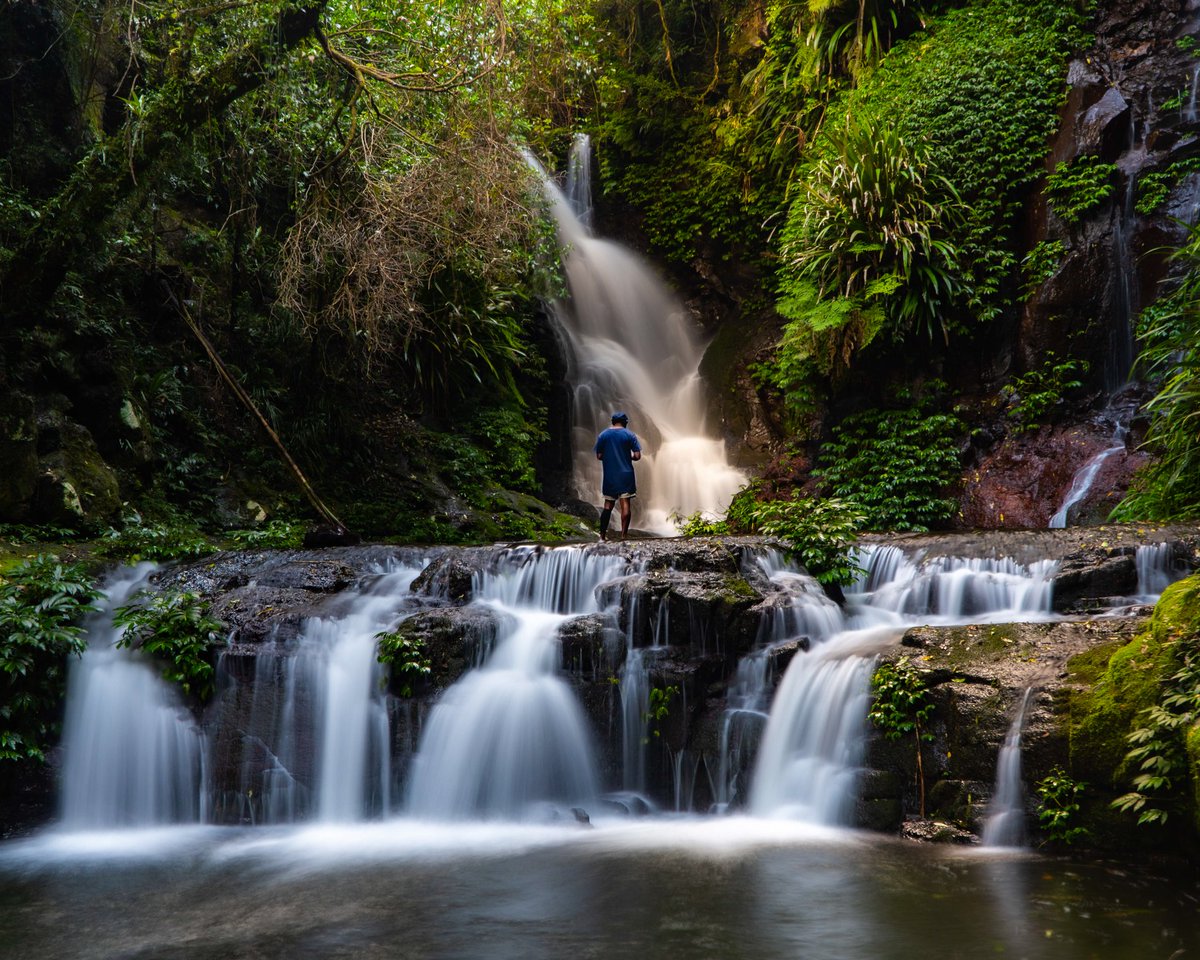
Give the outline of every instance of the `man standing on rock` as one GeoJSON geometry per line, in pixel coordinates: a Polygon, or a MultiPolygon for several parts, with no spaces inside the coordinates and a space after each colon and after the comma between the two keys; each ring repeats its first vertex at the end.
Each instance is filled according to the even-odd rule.
{"type": "Polygon", "coordinates": [[[636,485],[633,462],[641,459],[641,447],[637,436],[628,429],[628,415],[623,412],[614,412],[611,418],[612,426],[600,433],[594,446],[594,453],[603,466],[602,495],[605,503],[600,515],[600,540],[607,540],[607,532],[614,504],[620,503],[621,539],[625,540],[630,523],[632,498],[636,496],[636,485]]]}

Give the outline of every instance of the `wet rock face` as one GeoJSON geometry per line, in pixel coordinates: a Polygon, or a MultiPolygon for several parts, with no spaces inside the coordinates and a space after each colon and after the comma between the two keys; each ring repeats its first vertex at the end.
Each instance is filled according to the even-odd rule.
{"type": "MultiPolygon", "coordinates": [[[[975,833],[980,829],[995,780],[998,754],[1027,689],[1032,689],[1022,734],[1022,766],[1025,783],[1034,783],[1055,767],[1068,765],[1069,736],[1062,709],[1069,680],[1067,665],[1072,656],[1130,638],[1145,620],[1138,617],[1066,622],[914,628],[906,631],[900,646],[885,658],[907,656],[924,678],[933,709],[925,727],[934,739],[922,745],[927,813],[932,818],[975,833]]],[[[918,810],[915,745],[912,735],[891,741],[875,731],[868,742],[867,764],[870,804],[859,811],[865,825],[875,822],[889,801],[914,814],[918,810]]]]}
{"type": "Polygon", "coordinates": [[[1036,210],[1035,239],[1061,240],[1068,250],[1057,272],[1031,297],[1020,323],[1019,354],[1024,370],[1037,366],[1048,352],[1089,360],[1096,385],[1112,390],[1124,382],[1133,359],[1132,318],[1155,298],[1167,264],[1161,254],[1153,253],[1165,244],[1178,245],[1187,230],[1168,213],[1174,197],[1195,193],[1195,177],[1184,177],[1173,185],[1172,199],[1150,214],[1136,212],[1137,186],[1146,174],[1163,171],[1174,161],[1196,152],[1195,119],[1184,105],[1176,109],[1161,109],[1163,104],[1194,87],[1196,59],[1175,41],[1195,31],[1198,16],[1193,3],[1109,0],[1097,11],[1095,47],[1069,66],[1069,91],[1059,135],[1052,148],[1046,169],[1089,155],[1118,166],[1113,194],[1076,224],[1065,223],[1043,205],[1036,210]]]}

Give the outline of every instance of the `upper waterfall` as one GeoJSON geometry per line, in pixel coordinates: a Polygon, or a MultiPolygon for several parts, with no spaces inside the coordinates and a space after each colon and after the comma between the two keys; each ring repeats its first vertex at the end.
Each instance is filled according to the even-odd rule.
{"type": "Polygon", "coordinates": [[[641,505],[635,514],[634,526],[673,535],[672,513],[722,512],[746,477],[726,460],[723,441],[711,435],[705,423],[703,386],[698,372],[704,346],[686,309],[646,263],[627,248],[591,235],[590,142],[580,134],[573,145],[569,166],[569,197],[529,158],[542,175],[545,193],[556,222],[570,298],[552,305],[552,313],[563,337],[572,392],[574,484],[582,499],[598,498],[599,472],[591,447],[614,410],[626,410],[646,452],[637,470],[641,505]]]}

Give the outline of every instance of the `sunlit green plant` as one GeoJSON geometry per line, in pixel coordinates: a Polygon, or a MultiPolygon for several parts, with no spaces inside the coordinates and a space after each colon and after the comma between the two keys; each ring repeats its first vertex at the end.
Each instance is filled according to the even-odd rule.
{"type": "Polygon", "coordinates": [[[1054,767],[1035,786],[1035,792],[1038,799],[1038,821],[1049,842],[1069,845],[1087,839],[1090,835],[1087,829],[1079,825],[1080,807],[1080,797],[1086,791],[1087,783],[1075,780],[1059,767],[1054,767]]]}
{"type": "Polygon", "coordinates": [[[208,615],[209,604],[196,594],[188,592],[153,594],[142,592],[132,602],[117,609],[112,622],[124,631],[117,643],[118,647],[139,649],[159,662],[164,679],[179,686],[183,693],[201,702],[209,698],[214,690],[213,649],[225,642],[226,625],[208,615]]]}
{"type": "MultiPolygon", "coordinates": [[[[798,184],[782,239],[783,274],[780,309],[794,319],[809,318],[815,309],[803,287],[815,285],[818,301],[847,300],[863,311],[878,303],[897,336],[918,330],[931,337],[936,331],[947,337],[951,328],[950,306],[965,291],[958,272],[957,255],[947,236],[960,214],[958,197],[952,183],[929,167],[927,149],[901,135],[894,123],[867,115],[846,118],[843,127],[825,132],[826,144],[798,184]]],[[[834,326],[829,320],[812,320],[809,326],[834,326]]]]}
{"type": "Polygon", "coordinates": [[[885,662],[875,670],[871,682],[873,701],[867,717],[890,739],[897,740],[910,733],[914,736],[916,752],[916,773],[920,816],[925,817],[925,782],[921,744],[933,740],[933,735],[922,726],[932,713],[934,705],[929,697],[924,677],[912,664],[908,656],[903,656],[893,663],[885,662]]]}
{"type": "Polygon", "coordinates": [[[44,761],[44,753],[57,731],[57,711],[63,695],[66,663],[71,656],[80,656],[86,645],[80,623],[99,594],[81,565],[64,563],[54,556],[38,555],[0,574],[0,761],[44,761]]]}

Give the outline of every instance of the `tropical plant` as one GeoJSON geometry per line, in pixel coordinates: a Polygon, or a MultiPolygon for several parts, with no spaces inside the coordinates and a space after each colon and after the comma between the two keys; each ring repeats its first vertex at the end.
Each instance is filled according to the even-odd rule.
{"type": "Polygon", "coordinates": [[[1069,845],[1087,839],[1090,833],[1087,829],[1079,825],[1080,807],[1080,797],[1086,791],[1087,783],[1073,779],[1061,767],[1054,767],[1035,786],[1035,792],[1038,798],[1038,821],[1049,842],[1069,845]]]}
{"type": "Polygon", "coordinates": [[[1055,354],[1050,351],[1039,367],[1015,377],[1001,389],[1000,394],[1005,401],[1007,414],[1014,423],[1013,432],[1020,433],[1038,429],[1049,417],[1063,408],[1070,394],[1083,386],[1081,377],[1085,376],[1089,368],[1087,361],[1069,359],[1059,362],[1055,354]]]}
{"type": "Polygon", "coordinates": [[[146,560],[160,561],[196,557],[213,552],[214,547],[205,535],[192,523],[177,521],[162,523],[147,522],[139,515],[133,514],[124,518],[121,528],[111,528],[104,533],[98,545],[98,552],[105,556],[131,563],[146,560]]]}
{"type": "Polygon", "coordinates": [[[876,64],[892,43],[900,24],[900,13],[907,5],[907,0],[807,0],[814,19],[805,43],[815,51],[815,61],[821,68],[831,73],[843,72],[855,79],[867,68],[876,64]]]}
{"type": "Polygon", "coordinates": [[[70,656],[79,656],[87,646],[79,623],[93,608],[93,601],[100,595],[81,565],[64,563],[53,555],[37,555],[0,574],[0,761],[44,761],[44,752],[57,731],[57,711],[63,695],[66,663],[70,656]]]}
{"type": "Polygon", "coordinates": [[[871,683],[873,700],[867,717],[890,739],[899,739],[909,733],[913,734],[916,748],[916,780],[918,789],[920,817],[925,817],[925,782],[921,744],[935,738],[921,726],[929,718],[934,706],[929,697],[924,677],[912,664],[908,656],[901,656],[898,660],[881,664],[874,672],[871,683]]]}
{"type": "MultiPolygon", "coordinates": [[[[667,686],[654,686],[650,689],[647,702],[647,710],[642,714],[642,719],[650,736],[658,739],[661,735],[661,723],[669,716],[671,704],[674,698],[680,694],[680,688],[677,684],[667,686]]],[[[649,742],[649,737],[643,739],[644,744],[649,742]]]]}
{"type": "Polygon", "coordinates": [[[418,684],[432,673],[432,664],[422,639],[407,634],[401,630],[380,631],[375,635],[378,661],[389,666],[394,677],[399,680],[396,690],[399,695],[406,698],[413,697],[418,684]]]}
{"type": "Polygon", "coordinates": [[[784,266],[781,311],[794,319],[812,314],[797,299],[806,284],[816,286],[819,299],[848,299],[861,311],[878,302],[897,337],[918,329],[930,337],[937,331],[947,338],[952,325],[948,311],[964,290],[958,273],[957,254],[946,237],[960,215],[958,197],[951,182],[930,168],[927,149],[901,135],[894,124],[867,115],[847,116],[843,127],[825,132],[825,145],[798,185],[781,244],[784,266]]]}
{"type": "Polygon", "coordinates": [[[1115,193],[1114,177],[1117,171],[1116,164],[1102,162],[1098,156],[1085,155],[1069,163],[1059,161],[1054,171],[1047,176],[1046,195],[1056,214],[1066,223],[1075,225],[1115,193]]]}
{"type": "Polygon", "coordinates": [[[953,513],[957,502],[946,494],[961,472],[959,441],[966,427],[957,414],[939,411],[935,388],[916,399],[906,392],[897,393],[896,402],[908,401],[907,405],[873,409],[849,416],[834,428],[832,438],[821,447],[818,469],[814,471],[827,495],[852,501],[860,507],[870,529],[923,530],[947,520],[953,513]]]}
{"type": "Polygon", "coordinates": [[[1115,808],[1138,815],[1138,824],[1166,824],[1172,811],[1185,805],[1181,789],[1189,780],[1189,762],[1185,741],[1188,734],[1200,721],[1200,635],[1177,638],[1176,656],[1179,667],[1165,681],[1160,701],[1142,711],[1142,724],[1127,736],[1131,748],[1126,755],[1126,761],[1138,770],[1132,781],[1134,789],[1112,801],[1115,808]]]}
{"type": "Polygon", "coordinates": [[[203,703],[214,691],[213,649],[225,641],[226,625],[208,615],[209,604],[196,594],[188,592],[148,593],[144,591],[114,613],[113,624],[123,630],[117,647],[139,649],[159,662],[163,678],[178,686],[184,694],[203,703]]]}

